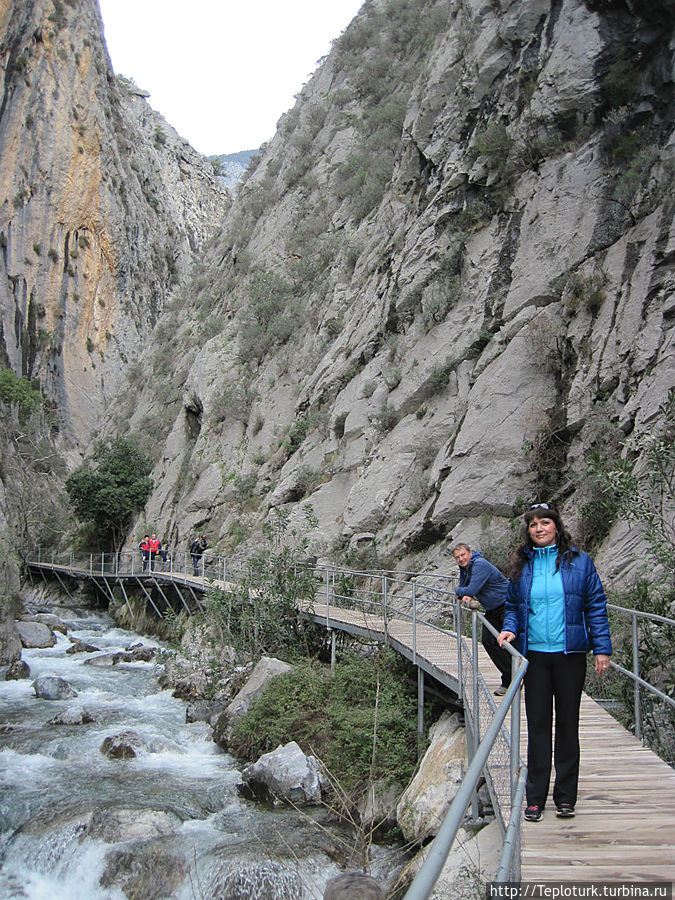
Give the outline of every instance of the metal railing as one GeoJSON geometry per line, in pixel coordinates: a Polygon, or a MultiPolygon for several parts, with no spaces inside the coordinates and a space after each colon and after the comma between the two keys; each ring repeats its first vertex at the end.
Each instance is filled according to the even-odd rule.
{"type": "Polygon", "coordinates": [[[635,736],[642,741],[644,717],[643,713],[642,692],[643,688],[659,698],[672,708],[675,708],[675,700],[642,678],[640,672],[640,621],[675,627],[675,619],[659,615],[608,603],[608,608],[624,616],[630,617],[631,625],[632,672],[610,658],[610,666],[633,682],[634,717],[635,725],[635,736]]]}

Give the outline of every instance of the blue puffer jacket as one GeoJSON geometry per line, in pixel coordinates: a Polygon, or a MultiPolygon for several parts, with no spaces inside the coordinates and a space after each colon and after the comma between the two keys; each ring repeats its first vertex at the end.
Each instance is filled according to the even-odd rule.
{"type": "MultiPolygon", "coordinates": [[[[565,653],[591,651],[595,654],[612,654],[612,649],[604,590],[590,555],[573,547],[571,561],[563,559],[560,566],[564,595],[565,653]]],[[[523,655],[527,655],[529,601],[533,569],[533,551],[527,551],[528,558],[518,580],[509,582],[503,629],[517,635],[514,645],[523,655]]]]}
{"type": "Polygon", "coordinates": [[[467,567],[459,567],[460,571],[459,585],[455,592],[458,597],[470,596],[476,598],[486,610],[491,610],[501,607],[505,603],[508,585],[508,581],[502,573],[492,564],[485,559],[480,551],[473,551],[467,567]]]}

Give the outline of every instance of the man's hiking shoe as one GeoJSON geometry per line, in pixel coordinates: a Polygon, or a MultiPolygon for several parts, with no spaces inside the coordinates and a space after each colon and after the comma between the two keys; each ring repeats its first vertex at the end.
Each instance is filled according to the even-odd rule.
{"type": "Polygon", "coordinates": [[[556,804],[556,815],[561,818],[570,818],[575,816],[575,808],[570,804],[565,802],[556,804]]]}
{"type": "Polygon", "coordinates": [[[524,812],[524,817],[526,820],[535,822],[542,820],[542,809],[540,806],[532,804],[527,806],[524,812]]]}
{"type": "Polygon", "coordinates": [[[506,693],[507,689],[508,688],[502,685],[495,689],[493,693],[496,696],[504,696],[506,693]]]}

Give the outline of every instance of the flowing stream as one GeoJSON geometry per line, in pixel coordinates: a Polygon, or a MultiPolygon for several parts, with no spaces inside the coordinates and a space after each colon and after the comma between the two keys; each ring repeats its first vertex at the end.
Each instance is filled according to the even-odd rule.
{"type": "MultiPolygon", "coordinates": [[[[287,898],[321,898],[326,881],[341,870],[334,861],[337,829],[319,827],[301,812],[286,808],[268,808],[241,798],[236,787],[241,778],[236,760],[212,743],[210,726],[202,722],[186,724],[186,704],[157,687],[154,662],[121,663],[105,668],[83,664],[93,653],[65,654],[72,641],[57,632],[57,645],[48,649],[23,650],[22,658],[30,665],[30,679],[0,682],[0,898],[29,898],[33,900],[123,900],[128,897],[143,900],[166,897],[190,900],[283,900],[287,898]],[[141,737],[144,749],[133,759],[109,759],[99,750],[105,738],[131,729],[141,737]],[[38,700],[32,685],[38,675],[62,676],[79,695],[66,700],[38,700]],[[82,706],[94,721],[77,725],[49,724],[58,712],[82,706]]],[[[158,647],[157,641],[119,629],[103,615],[65,620],[71,636],[111,653],[138,643],[158,647]]],[[[386,871],[386,851],[378,850],[372,868],[386,871]]]]}

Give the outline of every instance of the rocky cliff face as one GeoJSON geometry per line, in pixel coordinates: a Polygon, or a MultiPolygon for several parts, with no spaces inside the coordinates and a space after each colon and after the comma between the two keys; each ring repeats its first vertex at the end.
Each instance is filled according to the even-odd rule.
{"type": "MultiPolygon", "coordinates": [[[[194,319],[176,338],[176,347],[193,348],[173,406],[176,416],[155,468],[157,486],[145,518],[179,546],[200,527],[222,551],[245,548],[270,508],[286,508],[296,523],[308,502],[319,522],[311,532],[319,555],[374,540],[380,554],[413,565],[448,564],[440,542],[446,535],[484,545],[510,539],[513,513],[536,499],[555,499],[576,529],[593,530],[587,473],[589,459],[611,459],[626,438],[639,448],[659,426],[661,408],[675,384],[673,353],[673,14],[669,5],[564,0],[368,2],[285,117],[202,260],[201,278],[170,314],[194,319]],[[195,308],[213,327],[214,336],[195,345],[195,308]]],[[[627,573],[625,525],[618,523],[608,543],[607,574],[627,573]]],[[[155,401],[145,396],[131,428],[155,401]]]]}
{"type": "Polygon", "coordinates": [[[0,6],[0,308],[2,316],[0,356],[16,373],[39,379],[45,395],[59,407],[65,447],[86,446],[118,392],[123,369],[135,360],[158,318],[168,295],[184,278],[193,255],[220,217],[229,198],[210,167],[148,104],[142,91],[114,76],[103,42],[100,15],[95,0],[3,0],[0,6]]]}
{"type": "MultiPolygon", "coordinates": [[[[240,188],[223,222],[196,256],[192,280],[174,291],[139,363],[130,363],[149,303],[151,325],[169,287],[137,246],[187,249],[198,208],[185,197],[180,229],[163,216],[164,194],[152,224],[142,177],[116,142],[104,157],[94,136],[110,132],[105,111],[91,129],[84,97],[67,96],[56,158],[62,159],[57,190],[68,221],[40,216],[39,254],[20,217],[37,208],[41,179],[24,174],[3,206],[10,289],[4,342],[12,315],[27,346],[20,358],[46,362],[51,351],[30,348],[61,314],[64,352],[51,361],[66,409],[75,401],[64,363],[74,355],[79,391],[91,384],[104,397],[105,361],[127,359],[128,384],[115,394],[115,430],[130,429],[154,455],[156,489],[139,523],[181,549],[197,527],[220,552],[245,552],[255,545],[257,529],[272,508],[283,509],[297,525],[312,505],[311,535],[317,554],[335,556],[364,545],[409,567],[446,565],[445,536],[496,549],[511,538],[512,516],[535,499],[557,501],[576,530],[593,531],[587,463],[616,457],[626,439],[638,450],[660,427],[663,406],[673,388],[673,12],[671,3],[630,0],[371,0],[336,44],[240,188]],[[119,210],[114,236],[78,218],[71,185],[88,184],[98,210],[105,180],[106,210],[119,210]],[[60,303],[53,312],[34,310],[32,332],[30,300],[37,274],[58,280],[60,303]],[[116,276],[113,309],[99,303],[93,286],[116,276]],[[126,203],[116,195],[111,172],[123,171],[126,203]],[[108,338],[103,318],[117,314],[108,338]],[[144,288],[132,293],[132,271],[144,288]]],[[[49,37],[26,26],[11,44],[13,102],[3,105],[0,134],[30,173],[25,106],[18,99],[34,90],[16,61],[58,58],[62,28],[49,37]]],[[[98,78],[84,44],[70,60],[74,83],[109,97],[110,115],[129,129],[134,108],[154,122],[144,101],[121,97],[100,50],[98,78]]],[[[605,544],[605,575],[628,574],[637,555],[623,524],[617,523],[605,544]]],[[[170,179],[165,147],[146,146],[143,173],[156,152],[154,185],[170,179]]]]}

